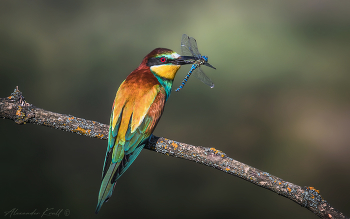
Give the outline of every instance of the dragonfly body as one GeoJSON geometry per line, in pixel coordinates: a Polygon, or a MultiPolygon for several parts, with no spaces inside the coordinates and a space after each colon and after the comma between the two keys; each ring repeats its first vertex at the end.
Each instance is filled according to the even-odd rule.
{"type": "MultiPolygon", "coordinates": [[[[201,56],[201,58],[195,61],[191,67],[190,71],[188,73],[183,80],[180,86],[175,91],[177,92],[181,90],[185,85],[189,78],[195,70],[205,63],[209,61],[208,60],[207,56],[201,56]]],[[[214,84],[212,84],[211,88],[215,87],[214,86],[214,84]]]]}
{"type": "MultiPolygon", "coordinates": [[[[214,83],[207,77],[201,69],[200,67],[201,65],[205,65],[214,69],[217,69],[208,63],[208,58],[207,56],[203,56],[199,53],[196,41],[193,37],[190,37],[185,34],[183,34],[181,44],[181,49],[183,57],[192,57],[193,58],[192,62],[193,64],[190,70],[186,76],[185,77],[180,86],[175,91],[177,92],[181,90],[184,86],[188,80],[192,73],[200,80],[212,88],[214,87],[214,83]]],[[[188,63],[190,63],[190,59],[188,58],[188,63]]]]}

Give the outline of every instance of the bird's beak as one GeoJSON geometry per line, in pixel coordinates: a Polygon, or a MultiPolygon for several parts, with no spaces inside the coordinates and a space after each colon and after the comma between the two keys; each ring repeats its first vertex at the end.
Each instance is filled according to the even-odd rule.
{"type": "Polygon", "coordinates": [[[192,56],[180,56],[175,60],[175,64],[179,65],[192,64],[196,61],[196,58],[192,56]]]}

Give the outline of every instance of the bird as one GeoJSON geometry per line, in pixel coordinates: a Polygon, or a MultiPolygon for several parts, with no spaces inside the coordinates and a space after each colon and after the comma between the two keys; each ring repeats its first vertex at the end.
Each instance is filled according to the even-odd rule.
{"type": "Polygon", "coordinates": [[[129,167],[140,153],[151,136],[164,110],[165,104],[171,93],[173,81],[177,72],[182,65],[193,63],[193,57],[185,56],[181,56],[172,50],[164,48],[156,48],[143,58],[141,63],[135,70],[131,72],[121,84],[116,94],[112,107],[108,138],[108,144],[102,172],[102,180],[98,197],[98,202],[95,213],[99,212],[103,204],[108,201],[112,194],[118,179],[129,167]]]}

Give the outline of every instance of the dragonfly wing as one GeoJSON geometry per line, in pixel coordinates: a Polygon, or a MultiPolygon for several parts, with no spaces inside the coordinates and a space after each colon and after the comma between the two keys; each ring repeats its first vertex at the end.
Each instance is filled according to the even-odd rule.
{"type": "Polygon", "coordinates": [[[192,56],[194,55],[192,50],[191,48],[190,41],[190,37],[185,34],[183,34],[181,42],[181,55],[186,56],[192,56]]]}
{"type": "Polygon", "coordinates": [[[194,76],[205,84],[211,87],[212,89],[214,86],[214,84],[209,77],[207,77],[201,69],[202,68],[198,67],[197,68],[193,70],[193,74],[194,76]]]}
{"type": "Polygon", "coordinates": [[[206,61],[203,65],[210,67],[214,69],[216,69],[216,68],[207,62],[206,61]]]}
{"type": "Polygon", "coordinates": [[[201,57],[201,55],[198,50],[198,47],[196,41],[193,37],[189,37],[189,41],[191,50],[193,53],[193,55],[199,58],[201,57]]]}

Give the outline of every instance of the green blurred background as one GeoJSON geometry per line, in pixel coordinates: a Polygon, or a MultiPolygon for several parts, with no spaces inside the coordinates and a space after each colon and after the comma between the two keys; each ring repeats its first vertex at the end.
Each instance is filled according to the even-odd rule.
{"type": "MultiPolygon", "coordinates": [[[[321,191],[321,195],[337,209],[350,216],[350,73],[350,2],[322,0],[268,1],[253,0],[249,1],[56,1],[0,1],[0,97],[8,97],[17,84],[29,103],[41,108],[101,122],[108,123],[113,100],[119,85],[131,71],[137,67],[145,55],[158,46],[180,51],[181,35],[185,33],[197,39],[200,50],[218,70],[203,67],[207,74],[215,83],[215,88],[211,89],[193,77],[181,92],[172,94],[162,118],[154,134],[182,142],[220,149],[235,159],[302,186],[312,186],[321,191]]],[[[312,213],[287,199],[235,177],[189,161],[169,157],[145,150],[118,182],[112,198],[102,208],[98,215],[94,215],[100,183],[101,173],[107,142],[30,124],[20,126],[9,120],[0,120],[1,138],[1,212],[17,208],[21,211],[42,211],[46,208],[69,209],[71,218],[306,218],[318,218],[312,213]]],[[[175,90],[189,69],[188,65],[180,70],[174,84],[175,90]]]]}

